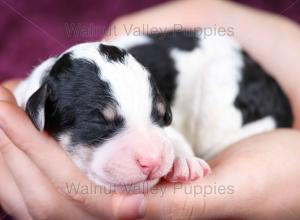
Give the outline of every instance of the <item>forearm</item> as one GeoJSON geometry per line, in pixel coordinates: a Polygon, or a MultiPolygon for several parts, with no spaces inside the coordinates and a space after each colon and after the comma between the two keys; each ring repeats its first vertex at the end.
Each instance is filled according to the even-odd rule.
{"type": "Polygon", "coordinates": [[[298,86],[300,79],[299,71],[300,67],[299,58],[300,60],[300,30],[298,26],[285,18],[227,1],[213,0],[183,0],[172,2],[132,14],[118,19],[114,24],[123,30],[125,25],[141,26],[147,24],[149,28],[154,27],[168,27],[172,28],[176,24],[180,24],[186,27],[205,27],[215,25],[233,29],[234,36],[253,57],[260,62],[262,66],[276,78],[291,100],[296,120],[296,127],[300,128],[300,86],[298,86]]]}

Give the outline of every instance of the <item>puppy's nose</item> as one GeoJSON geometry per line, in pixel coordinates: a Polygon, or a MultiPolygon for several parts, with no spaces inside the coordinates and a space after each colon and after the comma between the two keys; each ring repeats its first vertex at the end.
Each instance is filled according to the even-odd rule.
{"type": "Polygon", "coordinates": [[[141,156],[137,159],[138,165],[140,168],[143,174],[145,174],[149,179],[150,174],[154,171],[160,166],[161,162],[161,156],[156,154],[152,154],[148,155],[147,154],[145,151],[145,155],[141,156]]]}

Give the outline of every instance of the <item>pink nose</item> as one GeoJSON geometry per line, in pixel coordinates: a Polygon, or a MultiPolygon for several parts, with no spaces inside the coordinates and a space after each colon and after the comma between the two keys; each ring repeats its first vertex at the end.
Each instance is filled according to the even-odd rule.
{"type": "Polygon", "coordinates": [[[143,174],[147,175],[149,177],[151,173],[157,169],[160,166],[161,160],[160,156],[154,156],[156,155],[150,156],[145,155],[143,156],[138,158],[137,161],[140,168],[143,174]]]}

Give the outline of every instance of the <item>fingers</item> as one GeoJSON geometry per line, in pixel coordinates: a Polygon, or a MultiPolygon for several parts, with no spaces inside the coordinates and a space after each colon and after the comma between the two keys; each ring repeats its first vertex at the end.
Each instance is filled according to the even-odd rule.
{"type": "MultiPolygon", "coordinates": [[[[138,208],[141,218],[146,219],[153,219],[157,220],[162,219],[166,220],[169,219],[214,219],[228,217],[232,216],[230,208],[232,205],[232,192],[227,191],[225,194],[219,193],[213,188],[225,186],[222,183],[216,184],[217,178],[211,176],[202,180],[188,184],[162,184],[157,186],[146,194],[144,199],[140,203],[140,207],[138,208]]],[[[119,207],[117,216],[122,215],[124,210],[126,210],[127,198],[126,196],[123,200],[122,205],[119,207]]]]}
{"type": "MultiPolygon", "coordinates": [[[[4,161],[8,168],[9,172],[13,178],[16,185],[26,205],[29,215],[36,219],[44,219],[45,216],[49,217],[49,216],[53,219],[58,219],[63,216],[73,216],[74,212],[70,213],[66,213],[55,211],[60,208],[64,210],[71,206],[69,203],[63,202],[63,198],[58,194],[53,186],[46,176],[36,167],[34,163],[7,138],[3,131],[0,130],[0,151],[4,161]]],[[[9,210],[13,213],[17,212],[17,210],[11,209],[9,210]]],[[[18,191],[14,191],[14,193],[18,193],[18,191]]],[[[8,188],[1,188],[6,190],[8,188]]]]}
{"type": "MultiPolygon", "coordinates": [[[[49,203],[57,194],[53,189],[43,174],[38,169],[26,156],[26,155],[13,145],[9,140],[3,141],[3,133],[1,136],[1,154],[2,154],[6,164],[15,181],[18,188],[19,188],[22,195],[29,210],[35,210],[34,207],[37,203],[39,205],[49,203]],[[34,185],[32,181],[32,180],[34,180],[34,185]]],[[[30,214],[37,215],[35,212],[30,214]]]]}
{"type": "Polygon", "coordinates": [[[125,220],[140,219],[144,217],[144,205],[143,207],[145,195],[143,194],[137,194],[135,195],[118,195],[114,196],[113,201],[113,211],[115,219],[125,220]]]}
{"type": "MultiPolygon", "coordinates": [[[[42,219],[88,219],[86,220],[94,219],[73,204],[56,191],[56,190],[48,179],[23,152],[18,149],[10,142],[3,143],[3,140],[0,144],[1,154],[13,178],[13,182],[15,185],[11,184],[10,186],[3,182],[1,188],[7,193],[3,195],[4,204],[7,204],[7,209],[15,216],[21,216],[16,219],[30,219],[32,218],[37,220],[42,219]]],[[[4,139],[2,134],[0,137],[1,141],[4,139]]]]}
{"type": "Polygon", "coordinates": [[[2,86],[6,88],[7,89],[12,92],[20,82],[22,80],[20,79],[12,79],[14,80],[9,80],[2,83],[2,86]]]}
{"type": "Polygon", "coordinates": [[[9,103],[1,102],[0,105],[0,127],[2,127],[5,133],[9,138],[18,148],[22,150],[43,170],[47,173],[50,177],[53,176],[57,177],[57,170],[61,170],[60,176],[59,179],[64,180],[68,172],[71,176],[78,173],[76,169],[73,164],[60,148],[58,144],[50,137],[37,131],[25,113],[20,109],[14,105],[9,103]],[[62,162],[65,169],[61,171],[62,162]],[[53,163],[54,158],[57,163],[53,163]],[[50,163],[53,166],[49,166],[50,163]]]}
{"type": "MultiPolygon", "coordinates": [[[[13,143],[5,143],[0,146],[1,151],[5,157],[15,175],[15,179],[23,180],[19,182],[22,191],[31,187],[30,182],[25,182],[27,173],[26,170],[33,170],[37,175],[30,177],[33,179],[38,179],[44,172],[61,193],[78,206],[92,214],[107,219],[113,218],[113,209],[112,194],[106,191],[101,187],[97,186],[88,180],[84,174],[77,168],[53,139],[48,136],[37,131],[23,111],[11,103],[0,102],[0,126],[13,143]],[[24,153],[41,169],[42,173],[29,163],[28,158],[24,159],[21,153],[24,153]],[[92,190],[97,189],[97,193],[86,193],[76,190],[77,185],[83,189],[87,189],[92,190]],[[14,146],[18,146],[23,152],[19,152],[14,146]],[[69,188],[73,186],[76,186],[71,190],[69,188]],[[24,166],[24,170],[19,168],[24,166]]],[[[52,193],[48,187],[44,180],[40,179],[40,185],[45,185],[47,188],[41,189],[41,192],[47,191],[52,193]]],[[[43,197],[42,193],[40,196],[43,197]]]]}
{"type": "Polygon", "coordinates": [[[0,185],[0,198],[1,204],[4,209],[8,214],[16,219],[31,219],[30,217],[24,201],[20,192],[14,180],[5,164],[1,154],[0,155],[0,180],[1,178],[0,185]]]}
{"type": "MultiPolygon", "coordinates": [[[[1,147],[2,151],[10,150],[14,148],[10,140],[17,146],[22,150],[28,153],[28,154],[33,160],[35,162],[43,168],[49,167],[49,164],[51,164],[51,158],[48,157],[48,152],[54,152],[54,156],[58,156],[58,159],[65,158],[69,161],[67,157],[63,154],[59,154],[60,152],[59,146],[50,138],[46,135],[42,134],[36,130],[27,116],[21,109],[16,106],[12,95],[9,91],[2,87],[0,87],[0,126],[4,131],[6,135],[8,135],[9,139],[4,135],[2,135],[1,143],[1,147]],[[41,145],[46,152],[43,155],[41,152],[41,145]],[[35,137],[34,139],[31,137],[35,137]]],[[[59,170],[57,165],[53,168],[47,169],[55,173],[58,173],[53,169],[59,170]]]]}
{"type": "MultiPolygon", "coordinates": [[[[112,194],[108,193],[101,187],[95,185],[88,180],[85,175],[76,168],[73,163],[53,139],[48,136],[37,131],[25,113],[12,102],[7,100],[13,100],[9,92],[2,88],[3,93],[0,97],[0,126],[12,142],[7,139],[3,138],[4,143],[0,144],[0,149],[4,154],[22,190],[27,191],[34,185],[30,180],[35,179],[40,181],[40,185],[48,185],[42,182],[47,182],[44,178],[42,173],[21,154],[15,146],[16,146],[28,155],[31,160],[41,169],[61,192],[70,200],[82,208],[95,215],[107,219],[113,218],[113,206],[117,206],[117,202],[112,203],[112,194]],[[83,187],[88,187],[90,190],[97,189],[97,193],[81,193],[67,188],[74,184],[83,187]],[[28,170],[33,170],[36,175],[29,178],[25,178],[28,170]],[[15,165],[14,161],[19,161],[15,165]],[[20,169],[20,165],[24,170],[20,169]],[[15,158],[20,157],[19,160],[15,158]]],[[[127,210],[126,216],[131,216],[136,208],[133,207],[127,210]]],[[[47,187],[40,192],[52,192],[47,187]]],[[[119,195],[114,195],[114,201],[118,201],[119,195]]],[[[46,197],[42,195],[38,196],[38,190],[35,195],[39,198],[46,197]]],[[[28,201],[32,201],[29,197],[28,201]]]]}
{"type": "Polygon", "coordinates": [[[0,87],[0,100],[3,101],[14,104],[16,104],[16,100],[15,100],[14,96],[8,89],[1,86],[0,87]]]}

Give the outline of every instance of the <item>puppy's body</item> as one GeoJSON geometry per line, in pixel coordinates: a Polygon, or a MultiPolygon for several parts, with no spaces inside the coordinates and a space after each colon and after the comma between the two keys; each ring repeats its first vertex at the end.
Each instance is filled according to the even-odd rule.
{"type": "Polygon", "coordinates": [[[197,155],[207,159],[213,157],[227,146],[244,138],[280,127],[291,127],[293,119],[290,105],[287,98],[274,79],[265,72],[262,67],[251,58],[233,39],[223,36],[214,36],[202,38],[200,33],[186,31],[188,32],[170,32],[145,36],[131,36],[118,39],[114,44],[127,49],[131,53],[145,66],[149,69],[156,81],[160,90],[172,106],[174,118],[172,125],[178,130],[183,133],[197,155]]]}
{"type": "Polygon", "coordinates": [[[160,178],[164,176],[170,181],[181,182],[192,180],[207,174],[209,169],[205,162],[193,156],[193,151],[199,156],[210,158],[230,144],[249,136],[279,127],[289,127],[292,123],[292,116],[290,106],[286,97],[275,81],[242,50],[237,43],[226,37],[210,37],[203,40],[197,32],[187,36],[185,32],[171,32],[146,36],[128,36],[109,43],[116,47],[95,42],[76,45],[55,58],[50,58],[35,69],[29,78],[22,82],[15,92],[18,104],[25,109],[37,128],[46,130],[57,139],[78,166],[92,179],[99,184],[115,186],[120,189],[124,186],[133,186],[134,190],[141,190],[136,188],[144,184],[151,188],[160,178]],[[171,123],[170,105],[173,112],[173,127],[165,127],[171,123]]]}

